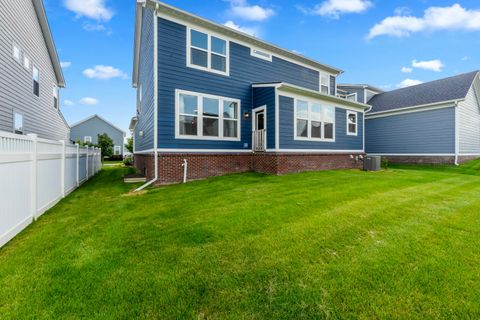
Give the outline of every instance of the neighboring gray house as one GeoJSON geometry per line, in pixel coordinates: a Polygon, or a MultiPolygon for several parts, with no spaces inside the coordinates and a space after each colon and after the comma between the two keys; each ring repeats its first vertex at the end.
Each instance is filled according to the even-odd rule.
{"type": "Polygon", "coordinates": [[[78,141],[85,142],[89,142],[94,144],[98,144],[98,136],[105,133],[113,140],[114,146],[114,156],[124,156],[124,144],[125,132],[119,128],[103,118],[97,115],[93,115],[71,126],[71,139],[73,143],[78,141]]]}
{"type": "Polygon", "coordinates": [[[0,1],[0,130],[22,134],[35,133],[43,138],[57,140],[69,140],[69,128],[62,115],[59,108],[59,88],[65,87],[65,82],[42,2],[41,0],[0,1]]]}
{"type": "Polygon", "coordinates": [[[478,70],[469,73],[375,95],[368,103],[372,106],[372,110],[366,114],[366,153],[386,156],[391,161],[397,162],[434,163],[457,163],[480,157],[480,80],[478,70]]]}

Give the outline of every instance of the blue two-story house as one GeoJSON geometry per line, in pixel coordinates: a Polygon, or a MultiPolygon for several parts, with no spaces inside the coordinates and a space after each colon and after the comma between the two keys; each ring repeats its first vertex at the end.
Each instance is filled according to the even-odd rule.
{"type": "Polygon", "coordinates": [[[360,166],[359,156],[364,154],[364,113],[370,106],[353,100],[337,97],[337,78],[343,71],[273,45],[241,32],[207,20],[154,0],[137,0],[133,84],[137,91],[137,114],[132,120],[131,127],[134,137],[135,166],[155,183],[173,183],[229,173],[253,171],[275,174],[324,169],[351,168],[360,166]]]}

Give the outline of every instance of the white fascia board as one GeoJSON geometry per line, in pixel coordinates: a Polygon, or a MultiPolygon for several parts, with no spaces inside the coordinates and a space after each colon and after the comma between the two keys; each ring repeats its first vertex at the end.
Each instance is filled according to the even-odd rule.
{"type": "Polygon", "coordinates": [[[378,112],[368,113],[365,115],[367,119],[371,119],[376,118],[385,117],[402,114],[421,112],[426,111],[445,108],[456,107],[458,103],[466,99],[460,99],[458,100],[454,100],[435,103],[422,105],[403,108],[396,109],[392,110],[378,112]]]}

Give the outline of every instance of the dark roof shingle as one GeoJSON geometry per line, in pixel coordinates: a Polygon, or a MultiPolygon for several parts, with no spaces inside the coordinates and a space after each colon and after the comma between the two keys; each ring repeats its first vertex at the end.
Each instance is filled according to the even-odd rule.
{"type": "Polygon", "coordinates": [[[373,97],[368,103],[372,108],[371,112],[379,112],[397,109],[417,106],[465,98],[478,72],[477,71],[467,73],[422,84],[396,90],[379,94],[373,97]]]}

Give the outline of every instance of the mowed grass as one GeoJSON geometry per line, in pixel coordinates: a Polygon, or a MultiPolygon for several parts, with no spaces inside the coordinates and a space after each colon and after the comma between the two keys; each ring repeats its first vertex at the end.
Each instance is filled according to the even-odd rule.
{"type": "Polygon", "coordinates": [[[0,250],[0,319],[48,318],[127,319],[393,319],[480,319],[480,162],[473,162],[461,168],[439,167],[400,167],[377,173],[369,173],[353,170],[306,173],[277,177],[251,173],[227,176],[181,185],[157,188],[140,195],[127,193],[135,186],[122,184],[123,167],[109,167],[76,191],[0,250]]]}

